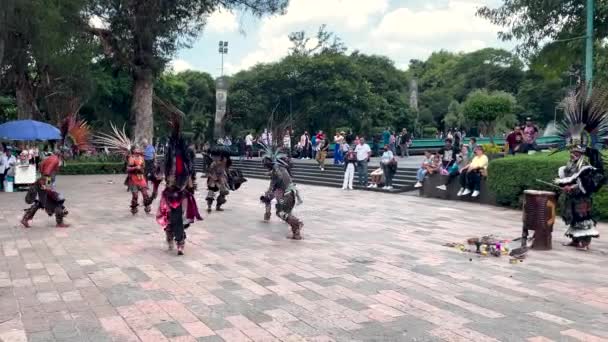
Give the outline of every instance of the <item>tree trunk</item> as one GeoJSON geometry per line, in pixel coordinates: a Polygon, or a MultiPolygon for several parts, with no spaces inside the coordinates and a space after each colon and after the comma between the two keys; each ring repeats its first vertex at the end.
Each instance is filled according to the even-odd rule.
{"type": "Polygon", "coordinates": [[[133,134],[135,139],[139,144],[144,138],[152,142],[153,134],[153,79],[153,74],[151,69],[144,69],[139,71],[134,72],[133,76],[134,80],[132,105],[131,106],[131,114],[135,122],[133,134]]]}
{"type": "Polygon", "coordinates": [[[38,107],[33,93],[33,89],[29,79],[26,74],[21,74],[17,76],[16,89],[17,117],[21,120],[25,119],[40,118],[40,112],[38,107]]]}

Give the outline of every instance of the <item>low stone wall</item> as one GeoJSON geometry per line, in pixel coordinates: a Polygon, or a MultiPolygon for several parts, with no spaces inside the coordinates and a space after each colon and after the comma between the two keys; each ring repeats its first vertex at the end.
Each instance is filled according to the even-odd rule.
{"type": "Polygon", "coordinates": [[[435,198],[447,200],[453,200],[475,202],[492,205],[497,205],[495,195],[488,189],[486,176],[481,179],[480,194],[476,199],[470,196],[464,196],[458,197],[457,194],[460,188],[459,178],[454,178],[447,187],[447,192],[436,188],[438,186],[446,183],[449,177],[444,175],[434,174],[426,177],[423,183],[423,187],[419,189],[420,196],[430,198],[435,198]]]}

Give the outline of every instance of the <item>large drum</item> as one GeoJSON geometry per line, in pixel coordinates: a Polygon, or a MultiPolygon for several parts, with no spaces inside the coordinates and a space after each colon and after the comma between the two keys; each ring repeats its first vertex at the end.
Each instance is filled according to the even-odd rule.
{"type": "Polygon", "coordinates": [[[548,250],[552,249],[552,236],[553,226],[556,216],[556,194],[553,192],[534,190],[525,190],[524,193],[523,219],[522,244],[527,241],[528,231],[534,230],[534,239],[531,248],[539,250],[548,250]]]}

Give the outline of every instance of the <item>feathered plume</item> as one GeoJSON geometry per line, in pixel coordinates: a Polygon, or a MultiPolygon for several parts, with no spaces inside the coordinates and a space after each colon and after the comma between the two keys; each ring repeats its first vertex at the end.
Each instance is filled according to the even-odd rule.
{"type": "Polygon", "coordinates": [[[90,128],[85,120],[80,119],[76,114],[66,117],[62,122],[60,128],[62,139],[62,145],[67,146],[68,144],[77,146],[79,151],[84,151],[92,149],[90,143],[91,132],[90,128]]]}
{"type": "Polygon", "coordinates": [[[597,141],[601,141],[608,136],[608,88],[595,87],[590,94],[584,85],[578,91],[567,96],[563,101],[565,116],[564,120],[557,127],[558,133],[565,141],[566,147],[573,148],[585,148],[589,147],[593,148],[591,138],[592,135],[596,137],[597,141]]]}
{"type": "Polygon", "coordinates": [[[168,123],[171,128],[171,138],[177,139],[181,133],[182,125],[182,121],[185,117],[184,113],[176,107],[170,103],[164,101],[160,98],[158,96],[154,96],[153,101],[158,106],[160,110],[165,112],[168,116],[168,123]]]}
{"type": "Polygon", "coordinates": [[[129,138],[125,130],[125,126],[120,130],[112,123],[110,123],[112,129],[112,133],[98,133],[94,138],[95,144],[102,148],[107,148],[113,153],[124,155],[128,155],[131,149],[134,144],[129,138]]]}

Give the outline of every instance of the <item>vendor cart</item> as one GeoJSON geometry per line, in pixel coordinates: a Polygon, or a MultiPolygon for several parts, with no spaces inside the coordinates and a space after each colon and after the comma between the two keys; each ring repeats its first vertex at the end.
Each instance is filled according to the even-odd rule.
{"type": "Polygon", "coordinates": [[[15,170],[15,174],[14,183],[15,187],[24,186],[28,186],[35,183],[37,174],[36,167],[34,164],[17,164],[15,170]]]}

